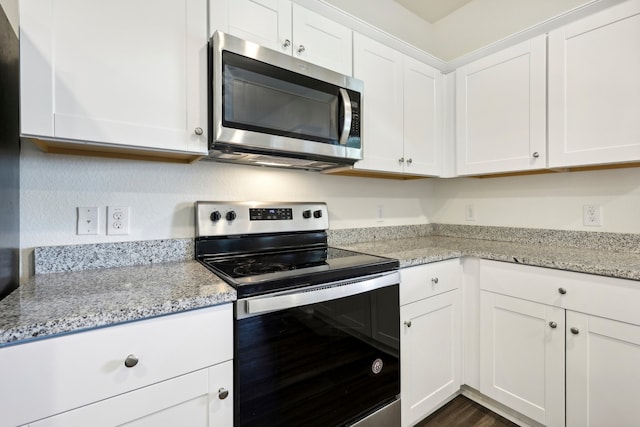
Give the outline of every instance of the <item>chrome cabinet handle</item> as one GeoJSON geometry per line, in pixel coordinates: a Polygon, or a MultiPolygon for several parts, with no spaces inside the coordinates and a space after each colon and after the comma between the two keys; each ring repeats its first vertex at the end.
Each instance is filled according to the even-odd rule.
{"type": "Polygon", "coordinates": [[[404,163],[405,161],[404,157],[402,157],[398,159],[399,164],[400,163],[404,163]]]}
{"type": "Polygon", "coordinates": [[[282,47],[286,49],[287,48],[290,46],[291,46],[291,41],[289,39],[285,39],[282,45],[282,47]]]}
{"type": "Polygon", "coordinates": [[[575,335],[578,335],[579,333],[579,329],[575,327],[571,327],[573,328],[570,328],[570,332],[575,335]]]}
{"type": "Polygon", "coordinates": [[[407,327],[411,327],[412,323],[409,319],[408,321],[405,321],[404,323],[407,327]]]}
{"type": "Polygon", "coordinates": [[[408,165],[411,165],[412,163],[412,158],[408,158],[410,159],[406,159],[408,160],[406,161],[408,165]]]}
{"type": "Polygon", "coordinates": [[[203,135],[204,131],[203,130],[201,127],[197,127],[196,129],[195,127],[194,133],[199,136],[203,135]]]}
{"type": "Polygon", "coordinates": [[[549,326],[553,329],[557,328],[557,323],[554,321],[550,321],[549,324],[549,326]]]}
{"type": "Polygon", "coordinates": [[[561,287],[561,288],[558,289],[558,292],[563,295],[567,293],[567,290],[566,289],[561,287]]]}
{"type": "Polygon", "coordinates": [[[431,279],[432,284],[438,284],[439,280],[437,277],[431,279]]]}
{"type": "Polygon", "coordinates": [[[305,45],[300,45],[297,50],[298,55],[299,54],[302,54],[306,50],[304,46],[305,45]]]}
{"type": "Polygon", "coordinates": [[[137,365],[139,361],[139,360],[135,355],[131,354],[129,355],[128,355],[124,362],[124,364],[127,368],[131,368],[137,365]]]}
{"type": "Polygon", "coordinates": [[[534,158],[538,158],[540,157],[539,152],[533,152],[532,157],[534,158]]]}
{"type": "Polygon", "coordinates": [[[221,401],[222,400],[226,399],[229,395],[229,391],[224,388],[220,388],[218,391],[218,397],[221,401]]]}

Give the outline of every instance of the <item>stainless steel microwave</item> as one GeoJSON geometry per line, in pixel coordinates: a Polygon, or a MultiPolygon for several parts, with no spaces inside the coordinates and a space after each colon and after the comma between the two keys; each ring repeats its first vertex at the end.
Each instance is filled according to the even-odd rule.
{"type": "Polygon", "coordinates": [[[349,166],[362,158],[361,116],[362,112],[363,82],[355,79],[221,32],[216,32],[210,40],[209,70],[210,74],[210,125],[209,158],[220,161],[317,170],[349,166]]]}

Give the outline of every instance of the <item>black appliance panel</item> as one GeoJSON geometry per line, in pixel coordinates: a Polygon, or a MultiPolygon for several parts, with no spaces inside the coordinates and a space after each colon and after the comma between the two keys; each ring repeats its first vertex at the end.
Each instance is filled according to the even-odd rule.
{"type": "Polygon", "coordinates": [[[396,399],[400,391],[399,374],[399,286],[398,284],[347,297],[270,313],[235,321],[234,341],[236,398],[235,402],[236,426],[331,426],[346,425],[396,399]]]}

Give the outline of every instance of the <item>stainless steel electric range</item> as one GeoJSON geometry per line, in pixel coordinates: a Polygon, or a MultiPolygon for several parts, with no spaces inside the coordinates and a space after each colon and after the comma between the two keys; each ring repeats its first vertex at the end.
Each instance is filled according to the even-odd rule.
{"type": "Polygon", "coordinates": [[[325,203],[217,202],[196,202],[196,258],[237,290],[238,299],[235,305],[234,344],[235,426],[363,426],[400,425],[399,264],[397,260],[334,248],[327,246],[328,210],[325,203]]]}

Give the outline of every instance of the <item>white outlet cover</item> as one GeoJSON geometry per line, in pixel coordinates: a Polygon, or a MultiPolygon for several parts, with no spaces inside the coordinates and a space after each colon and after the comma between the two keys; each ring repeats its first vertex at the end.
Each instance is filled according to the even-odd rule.
{"type": "Polygon", "coordinates": [[[468,221],[474,221],[476,220],[476,216],[475,207],[473,204],[467,204],[469,205],[465,205],[465,220],[468,221]]]}
{"type": "Polygon", "coordinates": [[[127,206],[107,206],[107,235],[129,235],[129,222],[130,214],[129,216],[130,208],[127,206]]]}
{"type": "Polygon", "coordinates": [[[602,224],[601,209],[599,205],[583,205],[583,226],[601,226],[602,224]]]}

